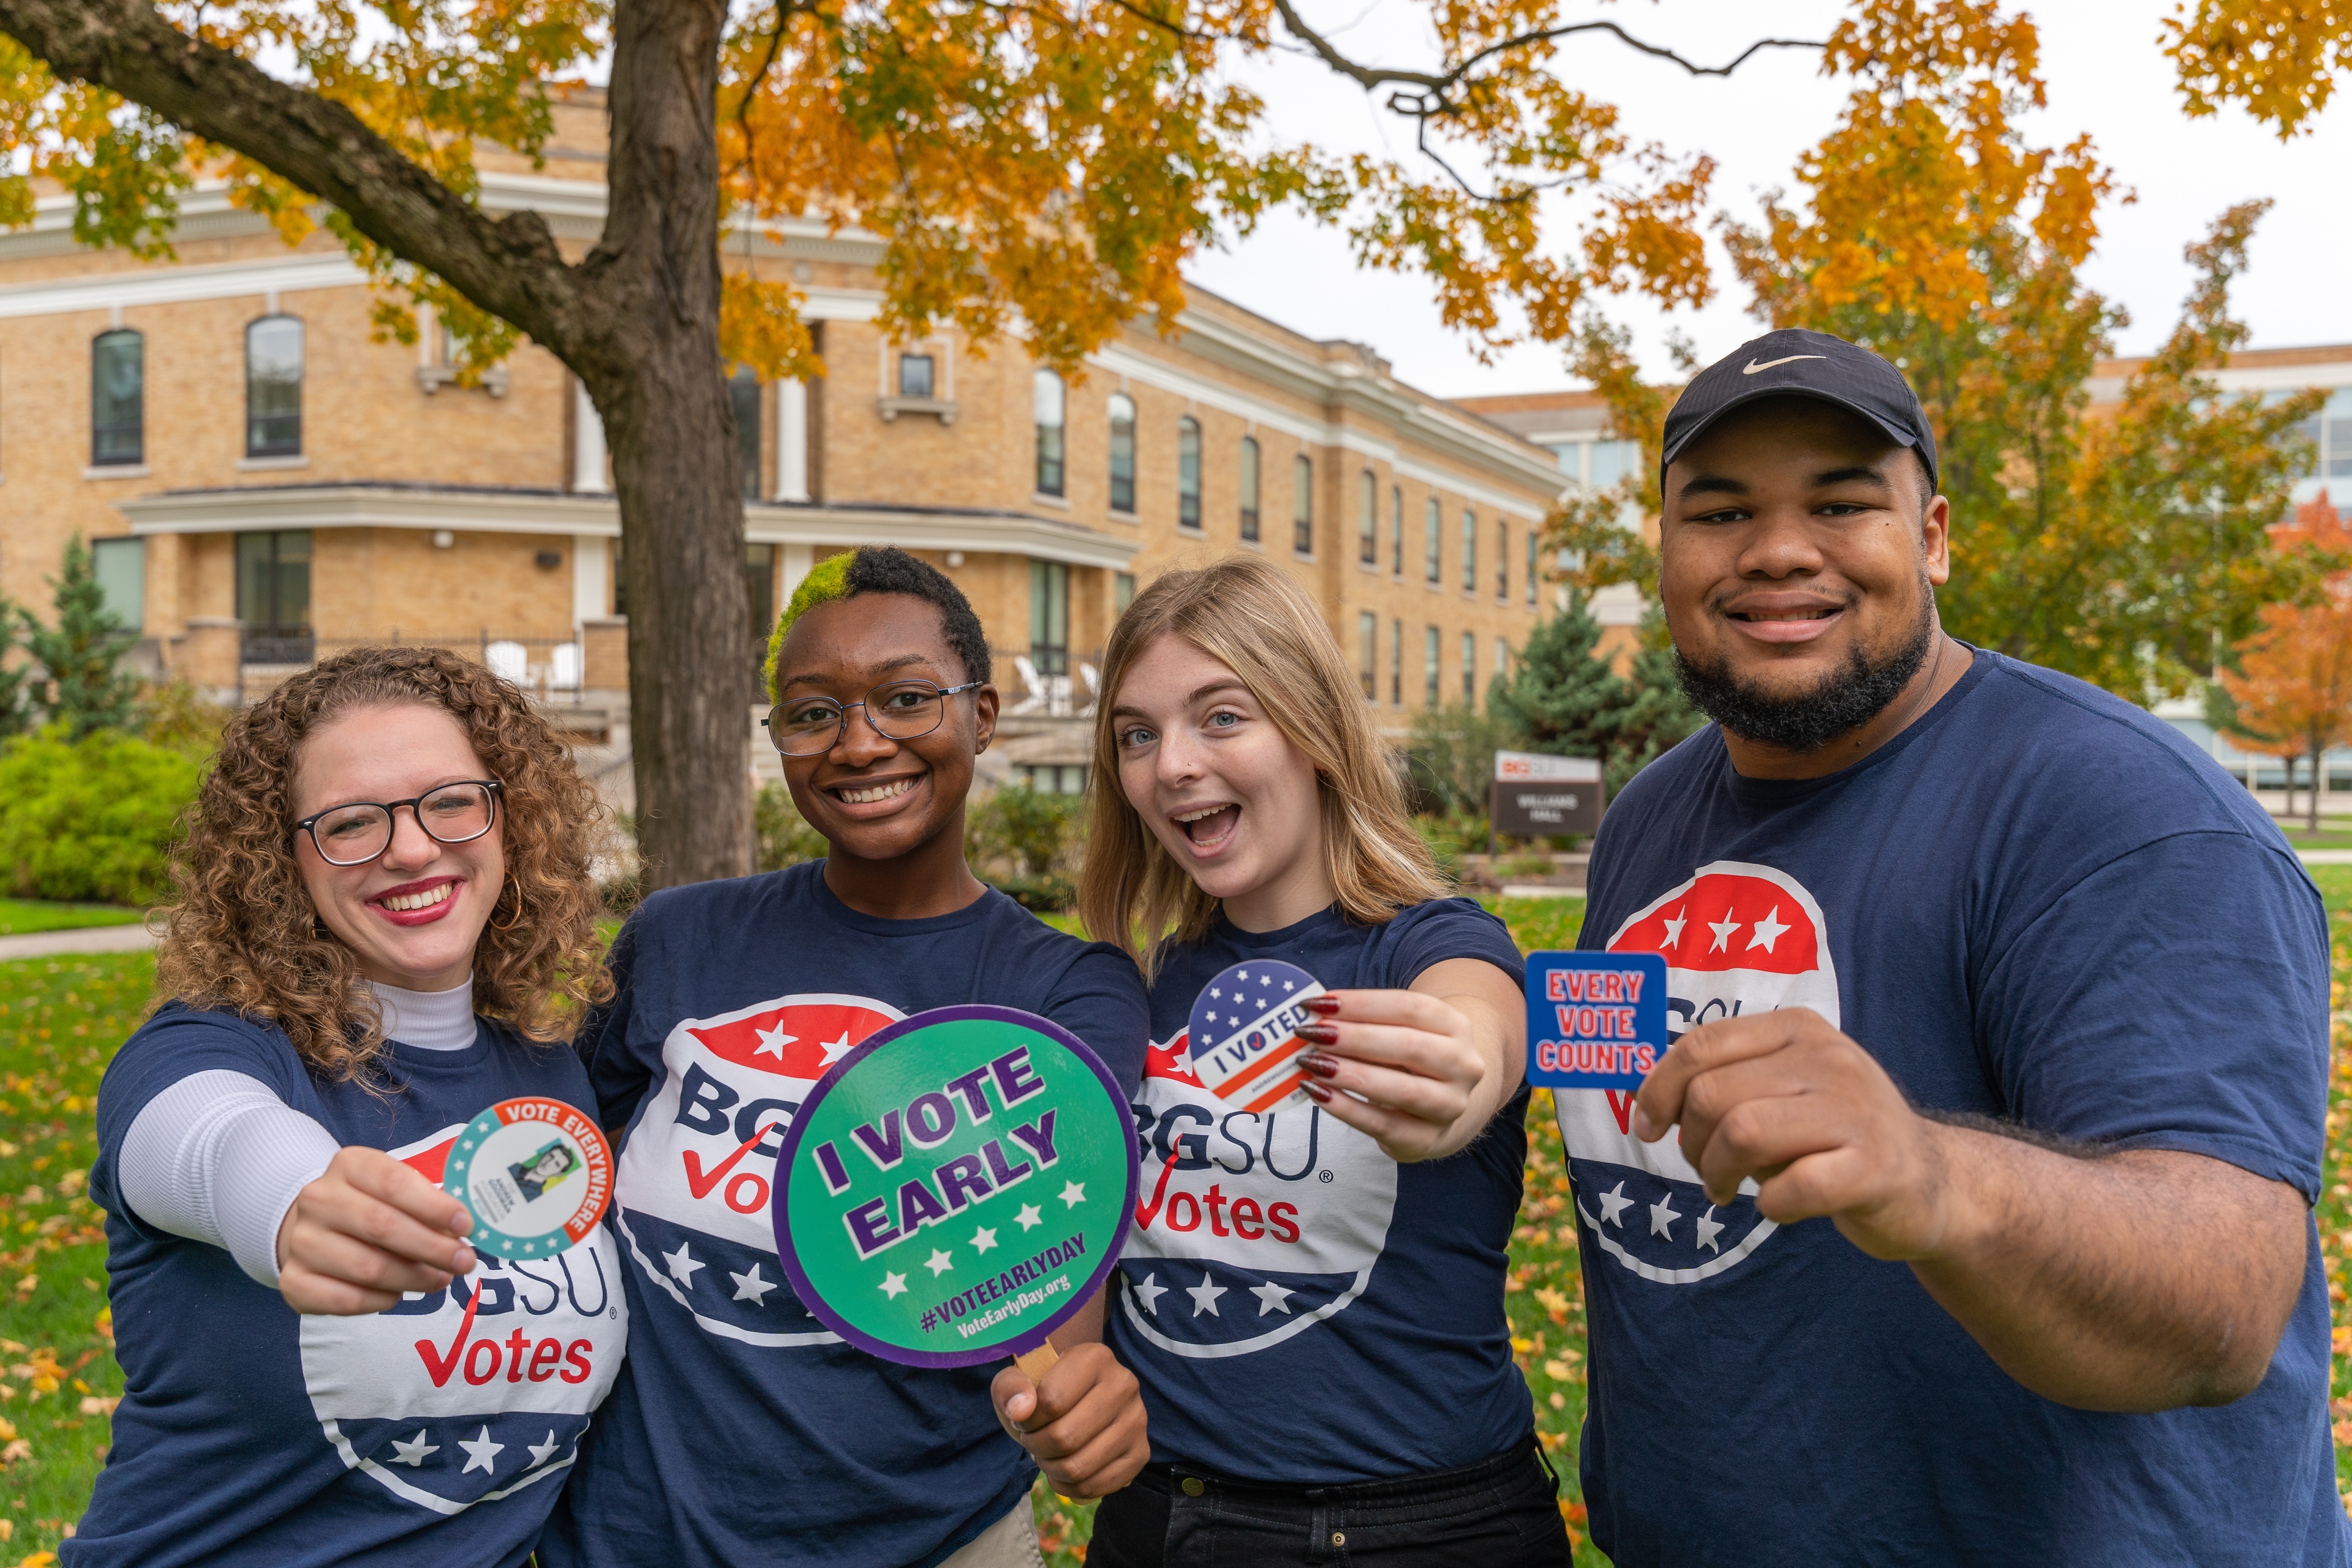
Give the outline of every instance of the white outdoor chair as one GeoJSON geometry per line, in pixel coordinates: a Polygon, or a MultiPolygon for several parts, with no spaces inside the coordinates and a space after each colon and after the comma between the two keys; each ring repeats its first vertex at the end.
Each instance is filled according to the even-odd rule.
{"type": "Polygon", "coordinates": [[[528,684],[530,679],[529,653],[523,643],[509,640],[490,642],[484,650],[484,662],[493,673],[520,686],[528,684]]]}
{"type": "Polygon", "coordinates": [[[1027,695],[1006,710],[1008,716],[1026,715],[1045,709],[1050,698],[1045,678],[1041,676],[1032,660],[1025,655],[1015,655],[1013,660],[1016,671],[1024,683],[1027,695]]]}
{"type": "Polygon", "coordinates": [[[1090,717],[1096,712],[1100,698],[1100,672],[1097,667],[1082,661],[1079,666],[1079,672],[1085,687],[1085,703],[1078,710],[1077,717],[1090,717]]]}
{"type": "Polygon", "coordinates": [[[583,679],[583,660],[582,646],[577,643],[562,643],[552,649],[549,683],[551,689],[571,691],[581,689],[583,679]]]}

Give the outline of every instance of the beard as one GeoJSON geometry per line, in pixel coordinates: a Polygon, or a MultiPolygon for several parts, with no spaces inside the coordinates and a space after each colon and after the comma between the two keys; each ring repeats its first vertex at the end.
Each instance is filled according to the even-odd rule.
{"type": "Polygon", "coordinates": [[[1874,720],[1900,694],[1924,664],[1937,633],[1932,586],[1922,575],[1919,614],[1901,645],[1877,658],[1858,645],[1851,648],[1843,666],[1822,678],[1811,689],[1791,693],[1771,692],[1736,675],[1727,662],[1706,663],[1689,658],[1678,646],[1675,651],[1675,669],[1688,700],[1728,732],[1752,743],[1797,753],[1811,753],[1874,720]]]}

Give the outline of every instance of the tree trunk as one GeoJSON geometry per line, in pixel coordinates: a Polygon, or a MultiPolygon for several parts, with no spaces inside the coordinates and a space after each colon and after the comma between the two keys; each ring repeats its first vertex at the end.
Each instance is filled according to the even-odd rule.
{"type": "Polygon", "coordinates": [[[751,832],[744,650],[750,642],[737,437],[717,346],[720,280],[715,101],[724,0],[630,0],[617,7],[611,95],[610,216],[603,240],[584,265],[603,272],[626,323],[609,348],[573,361],[606,426],[622,521],[621,570],[626,591],[637,842],[648,889],[743,874],[751,832]]]}
{"type": "Polygon", "coordinates": [[[360,233],[444,279],[558,355],[579,374],[606,423],[623,522],[639,847],[649,887],[736,875],[748,868],[751,829],[744,668],[749,632],[737,447],[716,344],[720,297],[715,94],[727,0],[622,0],[615,5],[608,219],[603,239],[579,267],[567,266],[543,218],[529,211],[493,220],[364,125],[351,110],[177,29],[147,0],[0,0],[0,27],[64,79],[100,83],[220,145],[237,151],[346,212],[360,233]]]}
{"type": "Polygon", "coordinates": [[[2325,787],[2325,738],[2315,735],[2311,739],[2312,775],[2310,781],[2307,824],[2310,832],[2315,835],[2319,830],[2322,793],[2325,787]]]}

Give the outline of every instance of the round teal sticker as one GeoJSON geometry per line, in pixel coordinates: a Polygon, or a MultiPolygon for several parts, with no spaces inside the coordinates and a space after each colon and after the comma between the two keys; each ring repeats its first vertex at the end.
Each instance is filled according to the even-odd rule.
{"type": "Polygon", "coordinates": [[[1046,1019],[1012,1009],[975,1005],[938,1009],[911,1016],[872,1036],[832,1068],[795,1115],[780,1153],[772,1212],[782,1268],[804,1305],[848,1342],[892,1361],[931,1367],[976,1364],[1033,1349],[1090,1299],[1118,1258],[1133,1209],[1138,1152],[1126,1095],[1094,1052],[1046,1019]]]}
{"type": "Polygon", "coordinates": [[[608,1142],[591,1117],[562,1100],[538,1097],[522,1097],[501,1101],[480,1113],[459,1132],[446,1159],[442,1186],[466,1205],[476,1224],[466,1240],[478,1251],[505,1260],[551,1257],[583,1240],[602,1219],[613,1193],[613,1163],[608,1142]]]}

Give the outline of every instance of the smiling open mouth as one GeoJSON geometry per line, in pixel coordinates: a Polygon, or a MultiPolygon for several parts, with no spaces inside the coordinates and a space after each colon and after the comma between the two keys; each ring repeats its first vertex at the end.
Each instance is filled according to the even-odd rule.
{"type": "Polygon", "coordinates": [[[1226,804],[1173,815],[1173,819],[1192,843],[1204,847],[1215,844],[1227,836],[1238,823],[1240,809],[1237,805],[1226,804]]]}
{"type": "Polygon", "coordinates": [[[1843,605],[1821,605],[1799,609],[1745,612],[1728,612],[1729,618],[1750,624],[1763,624],[1822,620],[1843,612],[1843,605]]]}
{"type": "Polygon", "coordinates": [[[443,903],[449,898],[457,884],[453,882],[446,882],[419,892],[382,897],[376,900],[385,910],[396,912],[409,912],[432,907],[443,903]]]}
{"type": "Polygon", "coordinates": [[[838,787],[834,792],[844,803],[856,805],[881,803],[895,799],[911,790],[917,782],[912,778],[901,778],[865,787],[838,787]]]}

